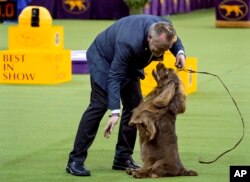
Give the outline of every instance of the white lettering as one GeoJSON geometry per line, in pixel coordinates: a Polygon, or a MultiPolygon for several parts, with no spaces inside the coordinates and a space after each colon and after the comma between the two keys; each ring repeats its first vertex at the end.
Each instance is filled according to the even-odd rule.
{"type": "Polygon", "coordinates": [[[236,170],[234,176],[235,177],[242,177],[247,174],[247,171],[245,170],[236,170]]]}
{"type": "Polygon", "coordinates": [[[242,177],[247,174],[247,171],[245,170],[241,170],[241,173],[242,177]]]}
{"type": "Polygon", "coordinates": [[[240,174],[239,170],[236,170],[235,175],[234,173],[234,177],[241,177],[240,174]]]}

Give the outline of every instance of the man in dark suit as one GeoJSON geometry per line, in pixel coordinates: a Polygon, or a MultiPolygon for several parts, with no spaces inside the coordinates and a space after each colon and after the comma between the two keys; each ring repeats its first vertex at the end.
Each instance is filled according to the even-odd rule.
{"type": "Polygon", "coordinates": [[[76,136],[73,149],[70,153],[66,171],[72,175],[83,176],[90,176],[90,171],[84,165],[87,155],[87,151],[94,140],[101,120],[108,109],[112,110],[103,135],[108,138],[120,117],[120,100],[122,103],[122,113],[120,123],[118,138],[115,155],[112,168],[116,170],[124,170],[128,168],[138,168],[139,166],[133,161],[132,157],[134,146],[136,139],[136,128],[128,125],[133,109],[138,106],[142,98],[140,86],[140,78],[144,79],[143,69],[153,60],[162,59],[163,53],[169,49],[176,58],[176,67],[183,68],[185,64],[185,59],[184,48],[181,41],[176,34],[176,32],[171,22],[160,17],[149,15],[133,15],[121,19],[116,22],[98,35],[87,51],[87,58],[90,74],[91,89],[90,104],[82,116],[76,136]]]}

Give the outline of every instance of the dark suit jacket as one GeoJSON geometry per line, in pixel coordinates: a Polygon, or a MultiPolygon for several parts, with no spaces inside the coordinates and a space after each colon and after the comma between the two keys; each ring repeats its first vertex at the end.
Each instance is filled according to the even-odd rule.
{"type": "MultiPolygon", "coordinates": [[[[148,65],[152,61],[151,57],[151,53],[148,47],[147,35],[149,27],[155,22],[164,21],[169,21],[158,16],[146,15],[134,15],[125,17],[117,21],[112,25],[98,35],[87,51],[87,58],[90,74],[93,80],[103,89],[108,93],[109,102],[108,105],[111,110],[120,108],[120,92],[121,84],[125,82],[126,79],[140,76],[142,69],[148,65]]],[[[179,38],[170,50],[175,56],[179,50],[185,50],[179,38]]]]}

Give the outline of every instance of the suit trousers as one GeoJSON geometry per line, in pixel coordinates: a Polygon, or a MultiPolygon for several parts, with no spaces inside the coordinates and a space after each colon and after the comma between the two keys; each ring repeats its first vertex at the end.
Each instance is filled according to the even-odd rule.
{"type": "MultiPolygon", "coordinates": [[[[84,163],[87,157],[89,148],[93,142],[96,136],[99,126],[100,122],[108,109],[108,96],[106,91],[105,91],[90,78],[91,84],[91,88],[90,103],[85,111],[82,116],[77,132],[75,139],[73,150],[69,154],[69,162],[78,161],[84,163]]],[[[139,76],[135,78],[127,79],[123,83],[121,87],[121,92],[122,112],[119,129],[117,142],[115,152],[115,159],[129,159],[133,153],[134,146],[136,140],[137,130],[135,126],[128,126],[132,113],[133,109],[138,106],[142,99],[139,76]]]]}

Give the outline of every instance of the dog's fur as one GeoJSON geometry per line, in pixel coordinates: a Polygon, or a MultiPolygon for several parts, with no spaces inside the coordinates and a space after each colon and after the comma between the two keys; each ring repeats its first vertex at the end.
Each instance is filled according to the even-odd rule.
{"type": "Polygon", "coordinates": [[[194,176],[198,175],[196,171],[186,169],[181,162],[178,151],[175,123],[177,114],[185,112],[185,103],[186,99],[182,84],[176,73],[173,69],[165,67],[163,63],[158,63],[155,70],[153,70],[152,74],[157,83],[157,86],[144,100],[135,110],[129,123],[129,125],[136,125],[139,131],[141,155],[141,159],[143,163],[143,166],[137,169],[128,169],[127,173],[132,175],[137,178],[155,177],[178,176],[194,176]]]}

